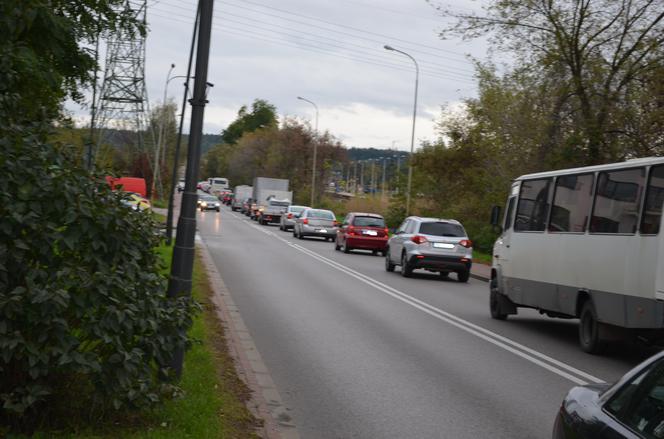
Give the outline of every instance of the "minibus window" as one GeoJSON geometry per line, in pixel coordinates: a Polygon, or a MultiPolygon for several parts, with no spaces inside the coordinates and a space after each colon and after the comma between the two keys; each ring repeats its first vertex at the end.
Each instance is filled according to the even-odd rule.
{"type": "Polygon", "coordinates": [[[536,180],[525,180],[522,183],[516,217],[514,227],[514,231],[538,231],[543,232],[545,229],[545,225],[549,210],[551,194],[551,178],[536,180]]]}
{"type": "Polygon", "coordinates": [[[594,209],[590,229],[591,233],[634,234],[637,228],[641,196],[643,191],[645,172],[643,168],[603,172],[599,173],[594,209]]]}
{"type": "Polygon", "coordinates": [[[549,232],[585,232],[589,213],[591,208],[592,198],[592,189],[594,176],[591,174],[583,175],[571,175],[561,176],[557,178],[554,199],[549,227],[549,232]]]}
{"type": "Polygon", "coordinates": [[[662,209],[664,202],[664,165],[660,165],[652,168],[650,174],[643,215],[640,230],[642,234],[649,234],[654,235],[658,234],[660,228],[662,209]]]}

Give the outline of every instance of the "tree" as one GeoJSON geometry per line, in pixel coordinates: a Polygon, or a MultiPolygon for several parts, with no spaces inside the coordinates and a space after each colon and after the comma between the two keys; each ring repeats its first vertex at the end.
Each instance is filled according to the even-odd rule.
{"type": "Polygon", "coordinates": [[[81,88],[90,84],[95,70],[94,43],[101,33],[123,27],[130,32],[144,32],[143,24],[136,21],[131,12],[120,8],[126,0],[99,1],[95,0],[54,0],[46,2],[39,0],[3,0],[0,4],[0,57],[2,64],[0,68],[0,119],[3,125],[24,121],[50,121],[59,116],[62,103],[67,97],[82,103],[81,88]]]}
{"type": "Polygon", "coordinates": [[[230,144],[234,144],[246,133],[253,132],[260,128],[276,127],[278,123],[276,112],[276,108],[265,100],[257,99],[253,102],[251,112],[248,112],[246,106],[242,106],[238,112],[238,116],[226,129],[222,131],[222,142],[230,144]]]}
{"type": "Polygon", "coordinates": [[[556,97],[558,107],[569,106],[571,127],[577,134],[575,147],[583,158],[582,163],[593,164],[618,160],[633,154],[629,147],[642,141],[627,138],[624,127],[625,111],[634,116],[635,99],[643,79],[662,67],[664,34],[664,13],[659,2],[651,0],[502,0],[493,2],[485,8],[486,15],[447,13],[457,18],[457,23],[443,31],[442,36],[457,34],[467,39],[490,35],[496,48],[512,51],[516,56],[517,65],[534,71],[551,83],[550,93],[556,97]]]}

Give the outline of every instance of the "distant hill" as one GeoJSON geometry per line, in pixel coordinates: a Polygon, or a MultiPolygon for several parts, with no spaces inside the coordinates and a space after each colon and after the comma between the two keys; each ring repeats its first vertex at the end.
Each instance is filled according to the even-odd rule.
{"type": "Polygon", "coordinates": [[[355,161],[372,159],[376,159],[384,157],[391,157],[397,155],[397,154],[403,157],[409,157],[409,152],[388,149],[366,148],[361,148],[353,147],[347,149],[347,156],[350,161],[355,161]]]}

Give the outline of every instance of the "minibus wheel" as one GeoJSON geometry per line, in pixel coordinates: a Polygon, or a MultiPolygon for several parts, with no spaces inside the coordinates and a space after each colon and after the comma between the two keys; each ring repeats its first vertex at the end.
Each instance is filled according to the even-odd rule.
{"type": "Polygon", "coordinates": [[[508,314],[501,312],[499,292],[497,284],[497,278],[494,277],[490,282],[490,311],[492,319],[501,320],[507,320],[508,314]]]}
{"type": "Polygon", "coordinates": [[[605,343],[600,336],[600,327],[601,323],[597,321],[597,317],[592,300],[587,300],[583,305],[580,316],[579,331],[579,340],[581,348],[584,351],[591,354],[600,354],[604,349],[605,343]]]}

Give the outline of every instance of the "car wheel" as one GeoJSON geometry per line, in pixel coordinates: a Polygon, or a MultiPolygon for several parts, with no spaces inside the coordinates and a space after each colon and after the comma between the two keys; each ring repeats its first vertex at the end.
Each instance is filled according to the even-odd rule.
{"type": "Polygon", "coordinates": [[[584,351],[591,354],[599,354],[605,349],[605,343],[600,336],[600,327],[601,323],[597,321],[596,313],[593,304],[591,300],[587,300],[583,305],[580,317],[579,330],[579,340],[581,348],[584,351]]]}
{"type": "Polygon", "coordinates": [[[402,255],[401,260],[401,275],[404,277],[410,277],[412,274],[413,269],[412,268],[408,262],[407,257],[405,251],[402,255]]]}
{"type": "Polygon", "coordinates": [[[335,240],[335,250],[338,251],[340,250],[340,246],[337,240],[335,240]]]}
{"type": "Polygon", "coordinates": [[[297,236],[296,230],[297,229],[293,228],[292,234],[295,239],[297,236]]]}
{"type": "Polygon", "coordinates": [[[501,320],[507,320],[508,314],[501,312],[499,303],[500,297],[500,293],[497,285],[497,278],[493,278],[490,282],[490,311],[492,319],[501,320]]]}
{"type": "Polygon", "coordinates": [[[346,241],[342,247],[343,248],[343,252],[347,254],[350,253],[350,249],[351,250],[348,246],[346,241]]]}
{"type": "Polygon", "coordinates": [[[459,282],[464,283],[468,282],[470,275],[470,271],[468,270],[463,270],[465,271],[461,271],[457,272],[457,278],[459,282]]]}
{"type": "Polygon", "coordinates": [[[298,234],[298,239],[303,240],[304,238],[303,234],[300,232],[298,234]]]}
{"type": "Polygon", "coordinates": [[[372,253],[373,256],[377,256],[378,254],[378,250],[373,250],[372,253]]]}
{"type": "Polygon", "coordinates": [[[387,272],[394,272],[395,266],[391,261],[391,260],[388,253],[387,252],[383,252],[385,253],[385,268],[387,272]]]}
{"type": "Polygon", "coordinates": [[[217,208],[216,211],[219,212],[220,212],[220,208],[217,208]]]}
{"type": "Polygon", "coordinates": [[[449,272],[446,272],[443,271],[439,272],[439,275],[441,279],[448,279],[449,275],[449,272]]]}

